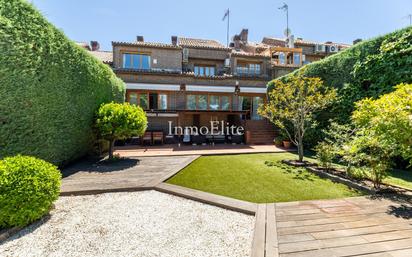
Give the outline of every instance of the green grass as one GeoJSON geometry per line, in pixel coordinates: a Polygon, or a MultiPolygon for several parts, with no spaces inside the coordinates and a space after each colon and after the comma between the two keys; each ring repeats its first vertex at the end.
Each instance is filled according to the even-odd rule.
{"type": "Polygon", "coordinates": [[[394,170],[389,172],[389,176],[384,180],[384,182],[389,184],[406,188],[412,190],[412,170],[394,170]]]}
{"type": "Polygon", "coordinates": [[[208,156],[201,157],[166,182],[169,183],[203,191],[257,203],[296,201],[300,200],[329,199],[356,196],[362,195],[363,193],[349,188],[345,185],[321,178],[301,168],[296,168],[279,163],[283,159],[296,159],[296,155],[291,153],[274,153],[272,154],[254,154],[232,155],[208,156]]]}

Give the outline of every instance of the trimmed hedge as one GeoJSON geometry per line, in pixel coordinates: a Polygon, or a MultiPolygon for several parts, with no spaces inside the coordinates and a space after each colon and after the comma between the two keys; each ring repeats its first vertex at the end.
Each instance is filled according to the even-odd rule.
{"type": "MultiPolygon", "coordinates": [[[[322,138],[321,129],[326,128],[329,124],[329,120],[332,119],[342,124],[350,121],[351,114],[354,109],[354,103],[359,100],[366,97],[376,98],[381,95],[393,91],[395,85],[402,83],[412,83],[412,26],[392,33],[359,43],[338,53],[319,61],[306,65],[304,75],[311,77],[320,77],[326,85],[337,89],[338,98],[329,109],[318,113],[317,116],[318,127],[307,135],[307,143],[313,146],[318,141],[322,138]]],[[[289,74],[277,79],[286,80],[292,75],[289,74]]],[[[275,85],[272,80],[268,85],[269,90],[275,85]]]]}
{"type": "Polygon", "coordinates": [[[0,157],[18,154],[32,155],[56,164],[62,164],[79,157],[91,150],[95,140],[92,130],[94,113],[102,103],[114,101],[123,102],[125,90],[124,83],[114,74],[110,68],[79,47],[51,24],[25,0],[0,0],[0,133],[0,157]]]}
{"type": "Polygon", "coordinates": [[[0,161],[0,204],[1,208],[0,215],[0,228],[4,227],[23,226],[28,224],[40,218],[49,211],[53,203],[58,197],[60,192],[61,178],[61,174],[57,167],[43,160],[28,156],[17,156],[13,157],[7,157],[0,161]]]}

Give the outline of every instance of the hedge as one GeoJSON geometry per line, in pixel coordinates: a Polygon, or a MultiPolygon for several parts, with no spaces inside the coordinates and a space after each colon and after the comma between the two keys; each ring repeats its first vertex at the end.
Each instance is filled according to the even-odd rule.
{"type": "Polygon", "coordinates": [[[112,101],[123,102],[125,91],[124,83],[115,75],[109,67],[89,54],[86,50],[79,47],[44,18],[28,1],[20,0],[0,0],[0,136],[0,157],[21,154],[35,156],[56,164],[64,164],[87,153],[93,147],[94,139],[92,128],[94,115],[99,106],[103,103],[112,101]]]}
{"type": "MultiPolygon", "coordinates": [[[[316,62],[305,65],[304,75],[312,77],[320,77],[326,85],[337,89],[338,97],[330,108],[317,114],[317,121],[319,125],[307,135],[307,143],[312,145],[322,137],[321,130],[329,125],[329,120],[331,119],[343,124],[350,121],[350,116],[354,108],[354,103],[359,100],[366,97],[376,98],[381,95],[393,91],[395,85],[402,83],[412,83],[412,26],[383,36],[377,37],[373,39],[361,42],[353,46],[338,53],[316,62]]],[[[275,82],[271,81],[268,85],[268,90],[272,89],[275,82]]],[[[277,79],[287,80],[291,73],[277,79]]]]}

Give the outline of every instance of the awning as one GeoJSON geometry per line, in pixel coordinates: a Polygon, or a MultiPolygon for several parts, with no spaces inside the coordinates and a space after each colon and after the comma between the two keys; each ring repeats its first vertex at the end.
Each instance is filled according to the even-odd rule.
{"type": "Polygon", "coordinates": [[[232,93],[235,91],[235,87],[233,86],[214,86],[196,85],[186,85],[186,91],[199,92],[223,92],[232,93]]]}
{"type": "Polygon", "coordinates": [[[251,87],[240,87],[240,92],[243,93],[261,93],[266,94],[267,90],[266,86],[265,88],[251,87]]]}
{"type": "Polygon", "coordinates": [[[180,89],[180,85],[172,84],[153,84],[135,83],[126,83],[126,88],[129,89],[151,90],[155,90],[172,91],[179,91],[180,89]]]}

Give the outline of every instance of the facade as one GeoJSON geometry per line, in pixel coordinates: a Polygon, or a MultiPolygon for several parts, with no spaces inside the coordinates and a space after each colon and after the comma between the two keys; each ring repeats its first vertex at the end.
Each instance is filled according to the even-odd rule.
{"type": "MultiPolygon", "coordinates": [[[[266,83],[272,79],[288,73],[301,66],[307,61],[326,56],[317,54],[314,48],[312,53],[310,47],[300,42],[296,42],[295,47],[287,47],[286,42],[277,39],[265,38],[259,44],[248,42],[247,37],[248,30],[243,30],[240,34],[234,36],[231,45],[227,47],[214,40],[189,38],[172,36],[170,44],[161,43],[145,42],[142,36],[138,36],[135,42],[112,42],[113,49],[111,53],[98,50],[98,43],[93,40],[90,49],[91,53],[112,67],[114,71],[127,85],[126,99],[129,103],[139,105],[146,111],[149,123],[148,131],[161,131],[165,135],[169,134],[171,125],[183,127],[192,126],[200,127],[209,126],[211,121],[223,122],[228,126],[242,126],[246,131],[243,139],[247,143],[264,143],[271,142],[274,137],[274,130],[271,124],[258,115],[257,111],[260,104],[266,101],[266,83]]],[[[177,138],[169,137],[170,142],[177,138]]],[[[228,137],[226,141],[232,139],[228,137]]]]}

